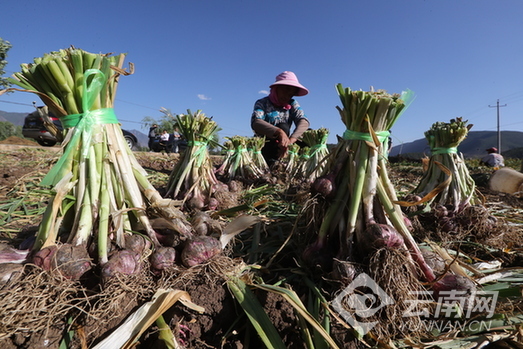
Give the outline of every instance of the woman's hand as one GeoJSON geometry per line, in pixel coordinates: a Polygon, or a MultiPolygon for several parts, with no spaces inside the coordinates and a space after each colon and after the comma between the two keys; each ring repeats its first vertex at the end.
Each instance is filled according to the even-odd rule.
{"type": "Polygon", "coordinates": [[[282,129],[278,129],[274,134],[274,138],[275,137],[278,144],[279,149],[278,154],[278,158],[282,158],[286,155],[288,148],[289,145],[295,142],[295,139],[293,142],[282,129]]]}
{"type": "Polygon", "coordinates": [[[287,148],[289,144],[291,144],[290,140],[286,133],[281,129],[277,129],[277,130],[274,134],[274,136],[276,139],[278,143],[280,148],[287,148]]]}

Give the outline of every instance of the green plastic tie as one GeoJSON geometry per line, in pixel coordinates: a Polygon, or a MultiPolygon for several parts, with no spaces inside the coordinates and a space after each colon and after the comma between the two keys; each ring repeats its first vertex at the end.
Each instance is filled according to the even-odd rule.
{"type": "Polygon", "coordinates": [[[442,147],[438,147],[431,149],[431,151],[432,155],[443,154],[454,154],[458,152],[457,147],[444,148],[442,147]]]}
{"type": "Polygon", "coordinates": [[[206,149],[207,145],[207,142],[197,141],[188,141],[188,146],[195,147],[200,147],[195,151],[194,156],[195,160],[196,158],[196,163],[199,168],[203,163],[206,157],[205,154],[206,149]]]}
{"type": "Polygon", "coordinates": [[[61,178],[60,177],[62,168],[76,147],[74,145],[81,143],[81,153],[84,158],[88,158],[94,129],[93,126],[99,124],[114,124],[118,123],[115,113],[113,108],[105,108],[93,110],[90,109],[105,84],[107,79],[104,73],[97,69],[89,69],[84,72],[83,83],[82,109],[84,112],[80,114],[73,114],[65,116],[60,119],[64,128],[70,129],[71,137],[64,149],[64,153],[59,160],[51,169],[41,182],[41,186],[55,186],[61,178]],[[92,77],[88,84],[88,78],[92,77]]]}
{"type": "MultiPolygon", "coordinates": [[[[346,140],[356,140],[373,142],[374,141],[370,133],[365,132],[361,132],[353,131],[348,129],[343,133],[343,138],[346,140]]],[[[390,132],[388,131],[380,131],[375,133],[380,143],[384,143],[388,138],[390,136],[390,132]]]]}
{"type": "Polygon", "coordinates": [[[326,144],[322,143],[314,145],[310,148],[311,150],[311,156],[313,155],[321,149],[325,149],[327,148],[326,144]]]}

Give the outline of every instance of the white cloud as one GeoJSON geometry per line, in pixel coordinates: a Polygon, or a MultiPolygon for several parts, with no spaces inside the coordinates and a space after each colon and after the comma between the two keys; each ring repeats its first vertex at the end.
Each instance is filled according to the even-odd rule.
{"type": "Polygon", "coordinates": [[[268,95],[269,93],[269,91],[265,90],[261,90],[257,93],[262,94],[268,95]]]}
{"type": "Polygon", "coordinates": [[[211,98],[206,96],[202,94],[199,94],[197,95],[200,100],[211,100],[211,98]]]}

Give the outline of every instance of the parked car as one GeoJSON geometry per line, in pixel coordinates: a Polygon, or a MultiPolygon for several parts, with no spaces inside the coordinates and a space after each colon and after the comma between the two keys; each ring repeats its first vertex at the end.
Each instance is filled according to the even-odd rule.
{"type": "MultiPolygon", "coordinates": [[[[26,138],[31,138],[36,140],[39,145],[46,146],[53,146],[57,144],[58,140],[52,132],[47,129],[41,116],[38,110],[26,115],[22,129],[22,135],[26,138]]],[[[126,141],[130,148],[133,149],[137,146],[138,142],[137,137],[129,131],[122,129],[123,134],[126,141]]],[[[59,131],[63,129],[60,119],[49,113],[49,118],[59,131]]]]}
{"type": "MultiPolygon", "coordinates": [[[[22,135],[27,138],[35,139],[40,145],[45,146],[54,146],[58,142],[56,137],[44,126],[44,122],[38,110],[37,110],[25,116],[24,123],[22,129],[22,135]]],[[[57,129],[61,130],[62,126],[60,120],[53,115],[49,115],[50,119],[56,127],[57,129]]]]}

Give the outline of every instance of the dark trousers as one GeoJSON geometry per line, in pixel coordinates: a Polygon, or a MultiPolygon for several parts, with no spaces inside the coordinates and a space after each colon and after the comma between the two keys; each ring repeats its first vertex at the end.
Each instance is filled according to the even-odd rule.
{"type": "MultiPolygon", "coordinates": [[[[279,159],[281,154],[281,150],[279,146],[278,140],[274,139],[268,139],[261,151],[264,158],[269,166],[270,166],[279,159]]],[[[284,130],[288,137],[290,134],[290,126],[286,123],[281,123],[275,126],[283,130],[284,130]]]]}

